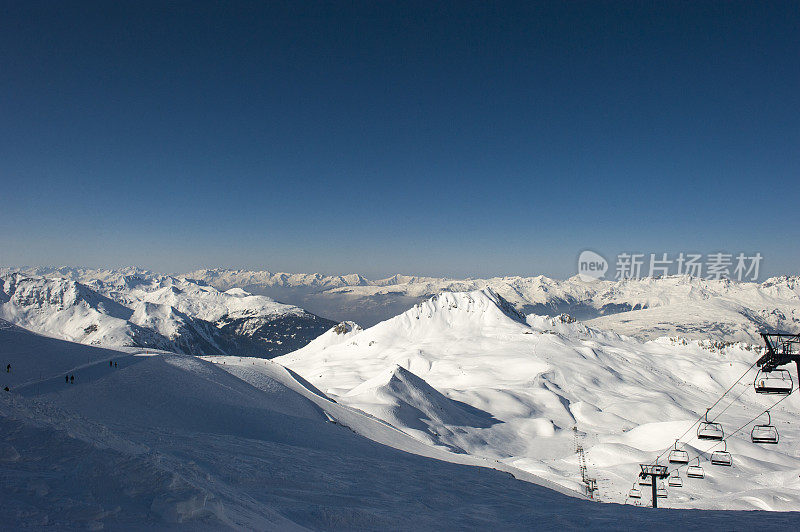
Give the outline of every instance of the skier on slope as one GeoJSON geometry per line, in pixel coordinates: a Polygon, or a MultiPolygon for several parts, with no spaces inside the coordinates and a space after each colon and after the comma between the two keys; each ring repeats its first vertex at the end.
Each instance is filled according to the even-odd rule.
{"type": "Polygon", "coordinates": [[[65,375],[65,381],[68,385],[69,383],[69,375],[65,375]]]}
{"type": "Polygon", "coordinates": [[[7,373],[10,373],[11,365],[12,364],[8,364],[7,367],[7,373]]]}
{"type": "Polygon", "coordinates": [[[70,383],[74,383],[74,375],[71,375],[70,378],[70,383]]]}

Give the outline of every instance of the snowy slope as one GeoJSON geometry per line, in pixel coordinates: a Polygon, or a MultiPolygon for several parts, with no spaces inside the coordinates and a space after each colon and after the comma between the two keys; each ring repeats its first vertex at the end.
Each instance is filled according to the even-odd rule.
{"type": "Polygon", "coordinates": [[[191,280],[158,275],[104,271],[95,273],[96,278],[72,272],[71,277],[81,278],[83,282],[60,277],[28,277],[16,272],[0,278],[0,317],[37,332],[94,345],[152,347],[193,354],[253,354],[259,356],[272,356],[299,348],[334,324],[294,306],[280,304],[264,296],[254,296],[236,289],[223,292],[191,280]]]}
{"type": "MultiPolygon", "coordinates": [[[[307,529],[474,529],[589,528],[621,529],[654,527],[650,513],[631,506],[599,505],[548,487],[546,482],[507,465],[435,449],[367,415],[332,401],[299,377],[269,360],[230,357],[193,358],[182,355],[110,351],[39,336],[2,322],[0,329],[0,359],[13,365],[12,373],[2,375],[13,392],[0,394],[0,518],[6,528],[154,528],[294,530],[307,529]],[[59,375],[28,381],[42,366],[59,375]],[[60,373],[75,374],[75,384],[65,384],[60,373]]],[[[658,529],[750,528],[756,526],[797,527],[800,515],[757,512],[709,512],[677,510],[660,513],[658,529]]]]}
{"type": "MultiPolygon", "coordinates": [[[[440,294],[395,317],[330,345],[314,345],[275,359],[341,403],[356,407],[389,423],[430,445],[503,462],[576,490],[582,485],[575,452],[576,436],[587,450],[590,474],[600,479],[600,498],[623,503],[641,462],[649,462],[674,442],[761,354],[743,343],[721,347],[716,342],[666,338],[645,342],[588,327],[567,316],[552,318],[532,315],[525,320],[492,290],[440,294]]],[[[800,459],[794,450],[800,442],[800,427],[795,420],[800,401],[795,395],[774,408],[771,415],[781,431],[781,445],[771,448],[750,444],[747,430],[732,439],[728,449],[735,455],[735,468],[708,467],[709,443],[698,441],[691,430],[682,441],[691,454],[702,453],[707,480],[685,479],[685,488],[671,490],[666,505],[676,507],[800,510],[800,459]]],[[[753,370],[713,412],[728,431],[738,427],[770,405],[775,398],[756,395],[752,390],[753,370]]]]}
{"type": "Polygon", "coordinates": [[[760,345],[759,331],[766,330],[795,333],[800,332],[800,279],[796,277],[776,277],[761,283],[738,283],[726,280],[711,281],[682,276],[674,276],[661,279],[645,279],[618,283],[591,298],[593,306],[600,309],[623,305],[630,306],[631,311],[616,313],[590,320],[589,324],[646,339],[677,335],[697,339],[713,339],[725,341],[743,341],[760,345]]]}
{"type": "Polygon", "coordinates": [[[357,386],[346,394],[345,400],[348,405],[369,413],[414,436],[424,442],[443,447],[454,452],[465,453],[464,447],[475,447],[475,442],[470,440],[464,444],[459,433],[451,431],[449,427],[487,427],[496,422],[489,414],[449,398],[437,391],[420,378],[401,366],[395,365],[357,386]]]}

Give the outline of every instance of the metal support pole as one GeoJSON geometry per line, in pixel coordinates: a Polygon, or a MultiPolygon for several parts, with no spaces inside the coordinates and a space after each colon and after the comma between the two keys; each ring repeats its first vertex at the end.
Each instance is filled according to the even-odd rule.
{"type": "Polygon", "coordinates": [[[657,491],[656,476],[654,475],[650,475],[652,483],[652,506],[653,508],[657,508],[657,491]]]}

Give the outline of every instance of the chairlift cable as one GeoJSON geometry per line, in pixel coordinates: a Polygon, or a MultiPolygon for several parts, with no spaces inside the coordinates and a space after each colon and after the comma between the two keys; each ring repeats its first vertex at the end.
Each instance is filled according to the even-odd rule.
{"type": "Polygon", "coordinates": [[[756,361],[734,382],[723,394],[715,403],[711,405],[708,410],[713,409],[724,397],[727,393],[731,391],[736,384],[738,384],[745,375],[756,366],[757,362],[756,361]]]}
{"type": "MultiPolygon", "coordinates": [[[[757,361],[745,370],[745,371],[709,408],[704,415],[699,417],[676,441],[679,441],[695,427],[700,422],[705,418],[706,419],[709,411],[721,402],[724,397],[756,366],[757,361]]],[[[690,459],[690,463],[695,458],[700,457],[707,453],[717,446],[755,421],[762,415],[785,399],[791,395],[791,393],[777,401],[769,408],[732,433],[725,436],[722,440],[715,442],[703,452],[690,459]]],[[[715,416],[712,422],[716,420],[750,388],[746,387],[744,391],[741,393],[721,412],[715,416]]],[[[667,453],[673,448],[671,446],[661,453],[652,463],[655,464],[667,453]]],[[[672,469],[668,469],[668,473],[679,471],[683,466],[689,464],[682,464],[672,469]]],[[[798,390],[800,390],[800,383],[798,383],[798,390]]]]}
{"type": "MultiPolygon", "coordinates": [[[[680,441],[687,434],[700,422],[705,418],[708,412],[721,402],[724,397],[757,365],[757,361],[745,370],[745,371],[706,411],[706,413],[701,416],[690,426],[687,429],[677,440],[680,441]]],[[[672,447],[671,445],[657,457],[653,463],[654,464],[658,462],[672,447]]]]}
{"type": "Polygon", "coordinates": [[[743,395],[750,390],[749,386],[746,385],[744,389],[737,397],[733,399],[729,405],[727,406],[710,421],[714,422],[728,409],[743,395]]]}
{"type": "MultiPolygon", "coordinates": [[[[708,412],[720,403],[729,392],[757,365],[758,361],[754,361],[744,372],[706,411],[703,415],[698,418],[676,441],[677,442],[681,440],[687,434],[699,423],[704,419],[708,420],[708,412]]],[[[795,391],[800,390],[800,382],[797,390],[794,390],[777,401],[767,409],[731,433],[725,436],[719,441],[714,442],[706,451],[700,453],[694,458],[699,458],[721,443],[725,441],[745,428],[771,409],[788,397],[795,391]]],[[[732,400],[730,404],[713,418],[710,422],[714,422],[750,388],[745,388],[745,390],[732,400]]],[[[659,460],[674,447],[670,446],[661,453],[657,457],[651,464],[657,464],[659,460]]],[[[667,472],[679,471],[686,463],[669,470],[667,472]]],[[[694,459],[693,457],[690,462],[694,459]]]]}
{"type": "MultiPolygon", "coordinates": [[[[791,396],[790,394],[784,396],[775,402],[769,407],[751,419],[746,423],[732,432],[728,434],[720,441],[718,441],[713,444],[704,451],[702,451],[697,455],[690,458],[690,463],[696,458],[701,457],[706,454],[721,443],[724,442],[757,420],[766,413],[767,413],[785,399],[791,396]]],[[[689,464],[683,464],[667,471],[670,473],[680,470],[680,469],[689,464]]],[[[800,390],[800,386],[792,391],[792,393],[800,390]]]]}
{"type": "Polygon", "coordinates": [[[780,403],[787,398],[791,396],[791,394],[799,390],[800,390],[800,387],[793,389],[791,393],[783,396],[782,398],[778,400],[769,407],[760,413],[745,424],[740,427],[731,433],[728,437],[732,436],[756,421],[763,415],[767,413],[780,403]]]}

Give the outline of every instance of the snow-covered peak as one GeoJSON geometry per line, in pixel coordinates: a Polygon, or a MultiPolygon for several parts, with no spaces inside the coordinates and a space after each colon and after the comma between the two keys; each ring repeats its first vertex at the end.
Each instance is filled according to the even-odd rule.
{"type": "Polygon", "coordinates": [[[556,316],[544,316],[532,314],[526,317],[526,322],[534,331],[546,333],[554,333],[569,337],[585,339],[600,338],[608,340],[615,340],[620,338],[619,334],[589,327],[568,314],[563,313],[556,316]]]}
{"type": "Polygon", "coordinates": [[[329,331],[302,349],[275,359],[280,363],[288,366],[308,369],[309,375],[319,372],[318,378],[325,378],[341,364],[348,369],[339,376],[341,385],[334,390],[322,390],[336,394],[348,392],[358,383],[371,379],[391,362],[419,375],[419,370],[427,370],[437,359],[437,355],[427,352],[425,346],[458,346],[466,339],[487,337],[498,338],[523,335],[531,330],[522,317],[506,301],[491,290],[478,290],[471,292],[445,292],[432,297],[395,317],[364,330],[354,330],[341,336],[329,331]]]}
{"type": "Polygon", "coordinates": [[[62,311],[79,305],[121,319],[127,319],[130,315],[130,310],[84,285],[73,280],[54,278],[32,278],[16,273],[0,278],[0,303],[7,303],[9,308],[14,307],[28,309],[37,309],[41,312],[52,311],[62,311]]]}
{"type": "Polygon", "coordinates": [[[235,297],[246,297],[251,295],[250,293],[240,288],[233,288],[223,292],[226,294],[235,297]]]}
{"type": "Polygon", "coordinates": [[[296,306],[281,304],[266,296],[260,295],[253,295],[240,288],[233,288],[223,292],[207,284],[205,280],[192,279],[187,276],[172,276],[139,272],[120,272],[115,275],[109,272],[85,280],[86,284],[96,291],[130,307],[141,301],[170,306],[191,317],[213,322],[224,318],[231,319],[243,317],[299,314],[304,311],[296,306]]]}
{"type": "Polygon", "coordinates": [[[58,278],[29,278],[17,273],[0,278],[0,317],[22,327],[39,333],[89,344],[122,346],[139,345],[166,347],[158,333],[140,328],[130,321],[133,313],[132,309],[73,280],[58,278]]]}
{"type": "Polygon", "coordinates": [[[442,292],[416,305],[400,315],[379,324],[373,328],[374,332],[384,334],[389,330],[405,333],[420,331],[450,333],[460,330],[475,332],[487,328],[517,327],[525,324],[525,318],[508,302],[489,288],[467,292],[442,292]]]}
{"type": "Polygon", "coordinates": [[[412,433],[420,439],[434,445],[439,445],[458,452],[465,452],[458,444],[458,439],[448,438],[446,442],[441,436],[445,434],[454,436],[449,427],[489,427],[494,421],[490,415],[447,397],[428,384],[425,380],[399,365],[395,364],[355,388],[345,395],[348,404],[386,421],[395,426],[412,433]]]}
{"type": "Polygon", "coordinates": [[[425,381],[399,365],[395,364],[389,366],[383,371],[374,377],[364,382],[346,394],[346,396],[351,397],[361,395],[367,392],[372,393],[379,394],[383,392],[389,392],[393,395],[399,393],[406,395],[411,395],[408,391],[413,390],[419,394],[423,395],[435,392],[425,381]]]}

